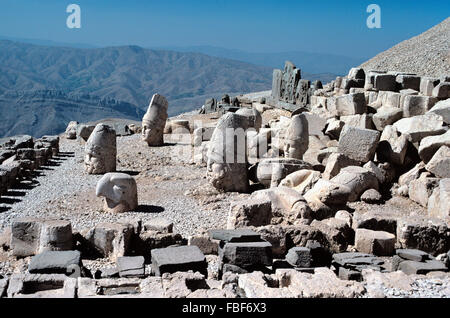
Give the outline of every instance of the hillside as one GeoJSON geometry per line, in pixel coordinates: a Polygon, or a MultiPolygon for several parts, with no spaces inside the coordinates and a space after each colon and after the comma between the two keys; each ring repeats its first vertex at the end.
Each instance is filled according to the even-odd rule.
{"type": "Polygon", "coordinates": [[[271,85],[272,68],[252,65],[247,63],[195,53],[182,53],[169,51],[144,49],[136,46],[114,47],[95,49],[83,49],[60,47],[49,47],[6,41],[0,41],[0,137],[13,134],[28,134],[36,136],[48,133],[60,133],[69,120],[89,121],[109,117],[122,117],[140,120],[140,110],[145,110],[152,95],[156,92],[166,96],[170,102],[169,115],[174,115],[200,107],[206,98],[219,97],[225,93],[236,94],[270,89],[271,85]],[[87,94],[96,101],[78,104],[76,100],[87,94]],[[47,94],[41,95],[42,91],[58,92],[58,101],[47,94]],[[115,102],[107,107],[97,107],[100,100],[115,102]]]}
{"type": "Polygon", "coordinates": [[[361,65],[366,70],[392,70],[415,73],[419,75],[425,75],[438,77],[450,74],[450,17],[422,34],[402,42],[388,50],[381,53],[361,65]]]}
{"type": "Polygon", "coordinates": [[[5,93],[0,96],[0,136],[11,136],[23,134],[28,134],[37,137],[48,134],[58,134],[64,131],[69,121],[75,120],[83,123],[86,119],[93,120],[98,120],[108,117],[117,117],[129,119],[137,119],[142,118],[144,111],[129,103],[121,102],[111,99],[101,99],[95,96],[91,96],[87,94],[81,95],[55,90],[35,90],[22,92],[20,91],[5,93]]]}
{"type": "Polygon", "coordinates": [[[183,52],[197,52],[213,56],[232,59],[273,68],[277,68],[287,60],[291,61],[302,70],[302,77],[313,81],[318,79],[324,82],[329,82],[337,77],[335,76],[347,74],[349,69],[360,63],[366,59],[323,53],[314,53],[298,51],[278,52],[273,53],[269,52],[248,52],[240,50],[209,46],[194,46],[190,47],[168,47],[167,49],[183,52]]]}

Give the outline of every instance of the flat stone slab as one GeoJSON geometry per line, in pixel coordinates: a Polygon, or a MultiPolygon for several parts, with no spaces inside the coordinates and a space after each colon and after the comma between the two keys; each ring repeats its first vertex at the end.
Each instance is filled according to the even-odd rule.
{"type": "Polygon", "coordinates": [[[225,242],[256,242],[261,241],[260,234],[254,231],[247,229],[225,230],[219,229],[221,230],[210,230],[209,232],[211,239],[219,240],[225,242]]]}
{"type": "Polygon", "coordinates": [[[123,256],[125,257],[119,257],[116,262],[120,277],[141,277],[145,276],[145,260],[143,256],[139,256],[131,257],[123,256]]]}
{"type": "Polygon", "coordinates": [[[312,259],[311,252],[309,248],[303,247],[294,247],[289,250],[286,256],[286,261],[291,265],[295,267],[303,268],[307,268],[311,267],[312,259]]]}
{"type": "Polygon", "coordinates": [[[448,270],[444,263],[434,260],[430,260],[425,262],[409,261],[405,261],[400,263],[399,268],[401,271],[408,275],[419,274],[426,274],[430,272],[437,271],[447,272],[448,270]]]}
{"type": "Polygon", "coordinates": [[[75,274],[77,270],[80,271],[81,259],[81,253],[78,251],[47,251],[33,257],[30,262],[28,270],[30,274],[69,274],[67,275],[75,274]]]}
{"type": "Polygon", "coordinates": [[[187,271],[191,270],[195,272],[197,271],[203,274],[207,273],[207,264],[205,256],[197,246],[191,246],[170,247],[159,249],[152,249],[151,254],[152,268],[156,276],[160,276],[164,273],[173,273],[179,271],[187,271]]]}
{"type": "Polygon", "coordinates": [[[272,245],[264,240],[260,242],[234,242],[226,243],[219,251],[219,259],[222,264],[230,264],[238,266],[244,268],[250,268],[256,266],[271,266],[273,261],[272,256],[272,245]]]}
{"type": "Polygon", "coordinates": [[[163,233],[172,233],[173,231],[173,222],[165,218],[159,217],[155,218],[148,221],[144,224],[144,229],[147,231],[157,231],[163,233]]]}
{"type": "Polygon", "coordinates": [[[333,261],[340,262],[344,261],[344,260],[356,258],[367,257],[373,257],[374,255],[364,253],[354,252],[347,252],[343,253],[337,253],[332,255],[332,257],[333,261]]]}
{"type": "Polygon", "coordinates": [[[413,261],[422,262],[428,259],[430,259],[430,255],[426,252],[415,249],[397,249],[396,252],[397,255],[404,259],[413,261]]]}

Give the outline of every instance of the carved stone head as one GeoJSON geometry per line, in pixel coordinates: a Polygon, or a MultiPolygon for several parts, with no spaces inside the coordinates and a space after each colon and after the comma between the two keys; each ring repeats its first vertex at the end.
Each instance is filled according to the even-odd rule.
{"type": "Polygon", "coordinates": [[[116,171],[116,158],[117,154],[116,141],[116,133],[114,129],[107,125],[100,123],[95,128],[88,140],[85,146],[85,166],[87,174],[102,174],[116,171]]]}
{"type": "Polygon", "coordinates": [[[160,146],[164,144],[163,135],[164,137],[164,129],[168,116],[167,111],[168,107],[168,103],[167,99],[163,96],[158,94],[153,95],[153,96],[146,114],[144,115],[142,123],[142,139],[147,142],[149,146],[160,146]]]}
{"type": "Polygon", "coordinates": [[[138,204],[137,187],[135,179],[127,174],[121,173],[107,173],[98,181],[96,189],[96,197],[104,197],[104,210],[108,212],[122,213],[125,212],[132,211],[137,208],[138,204]]]}

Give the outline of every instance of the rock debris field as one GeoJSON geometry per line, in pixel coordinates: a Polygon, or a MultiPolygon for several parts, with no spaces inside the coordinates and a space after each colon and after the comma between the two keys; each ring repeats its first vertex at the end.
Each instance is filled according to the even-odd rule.
{"type": "Polygon", "coordinates": [[[0,297],[171,297],[204,298],[356,298],[417,297],[438,298],[450,296],[450,208],[450,76],[428,77],[398,71],[351,69],[348,75],[326,84],[301,79],[301,69],[287,61],[283,70],[273,70],[273,90],[232,97],[225,95],[220,100],[208,99],[198,112],[167,118],[168,100],[160,94],[154,94],[141,124],[109,119],[97,124],[70,122],[64,134],[37,138],[18,136],[5,140],[0,149],[0,297]]]}

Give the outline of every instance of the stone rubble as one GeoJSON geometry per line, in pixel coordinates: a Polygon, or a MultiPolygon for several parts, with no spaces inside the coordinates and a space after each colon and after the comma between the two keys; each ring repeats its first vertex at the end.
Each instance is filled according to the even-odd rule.
{"type": "MultiPolygon", "coordinates": [[[[109,126],[101,123],[96,126],[71,122],[64,134],[64,147],[85,148],[85,158],[70,161],[72,165],[85,166],[84,179],[89,187],[82,195],[93,199],[86,204],[99,207],[97,212],[86,217],[95,221],[82,224],[65,214],[47,218],[41,212],[13,213],[1,221],[5,231],[0,236],[0,297],[193,297],[197,298],[276,297],[449,297],[450,230],[449,189],[449,77],[438,79],[400,72],[354,68],[346,75],[326,84],[301,79],[301,70],[287,61],[284,70],[274,70],[272,92],[208,99],[198,114],[167,120],[168,101],[162,95],[154,94],[141,126],[126,125],[134,133],[142,132],[141,149],[131,153],[122,153],[121,146],[136,139],[109,126]],[[155,195],[144,201],[170,178],[184,180],[176,185],[185,197],[170,214],[155,205],[164,200],[155,195]],[[179,166],[189,167],[198,174],[183,176],[179,166]],[[159,209],[163,215],[149,218],[144,215],[159,209]],[[199,214],[198,206],[208,206],[208,214],[199,214]],[[154,162],[148,166],[136,164],[138,160],[154,162]],[[190,199],[197,200],[199,205],[188,205],[190,199]]],[[[39,139],[23,136],[12,138],[0,146],[0,195],[3,196],[66,153],[60,153],[59,137],[45,136],[39,139]]],[[[167,194],[173,182],[157,193],[167,194]]]]}

